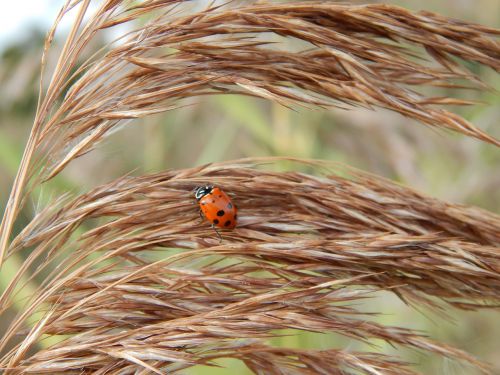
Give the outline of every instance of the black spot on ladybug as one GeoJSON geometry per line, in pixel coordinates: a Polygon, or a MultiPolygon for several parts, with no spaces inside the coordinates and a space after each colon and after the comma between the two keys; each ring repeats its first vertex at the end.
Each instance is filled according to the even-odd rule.
{"type": "Polygon", "coordinates": [[[215,200],[212,200],[213,205],[215,202],[215,200]]]}
{"type": "Polygon", "coordinates": [[[224,216],[225,212],[224,210],[220,210],[217,212],[217,216],[221,217],[224,216]]]}
{"type": "Polygon", "coordinates": [[[213,224],[217,225],[218,223],[219,225],[219,220],[218,219],[214,219],[213,222],[213,224]]]}
{"type": "Polygon", "coordinates": [[[218,198],[222,198],[222,195],[219,195],[218,198]]]}
{"type": "Polygon", "coordinates": [[[227,205],[228,210],[229,209],[232,209],[233,207],[232,203],[230,201],[227,205]]]}
{"type": "Polygon", "coordinates": [[[231,225],[231,220],[229,220],[225,222],[224,226],[226,226],[226,227],[231,225]]]}

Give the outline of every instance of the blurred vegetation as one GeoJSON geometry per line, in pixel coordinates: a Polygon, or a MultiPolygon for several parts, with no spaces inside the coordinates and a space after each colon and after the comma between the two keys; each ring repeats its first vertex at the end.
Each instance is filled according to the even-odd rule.
{"type": "MultiPolygon", "coordinates": [[[[325,111],[300,108],[293,111],[263,100],[237,96],[220,96],[189,100],[183,108],[137,121],[137,126],[128,126],[105,141],[98,149],[75,162],[34,197],[33,201],[25,206],[13,232],[18,232],[22,227],[45,202],[67,191],[80,192],[128,173],[139,174],[249,156],[282,155],[338,161],[392,179],[441,199],[477,206],[500,213],[500,153],[496,147],[458,135],[410,124],[411,120],[391,112],[380,110],[375,112],[362,109],[325,111]]],[[[26,42],[5,48],[1,53],[0,78],[0,211],[3,212],[8,194],[23,151],[35,111],[40,59],[44,35],[34,32],[26,42]]],[[[447,311],[451,318],[445,320],[407,307],[392,295],[384,294],[366,303],[366,310],[385,313],[379,317],[381,323],[425,330],[434,338],[466,350],[495,365],[500,374],[500,329],[498,313],[489,311],[474,313],[447,311]]],[[[450,0],[437,2],[393,1],[412,10],[421,8],[495,27],[500,27],[500,2],[496,0],[467,1],[450,0]]],[[[455,108],[457,112],[487,132],[499,138],[500,98],[494,91],[471,91],[459,95],[485,103],[465,108],[455,108]]],[[[285,346],[313,348],[339,347],[355,350],[366,349],[366,345],[335,336],[307,333],[298,335],[290,330],[272,342],[285,346]]],[[[413,352],[406,357],[415,362],[424,373],[469,373],[467,369],[443,359],[425,360],[421,354],[413,352]]],[[[221,363],[229,368],[196,368],[186,372],[192,374],[220,374],[245,373],[244,365],[231,360],[221,363]]],[[[500,85],[499,74],[480,66],[472,68],[488,84],[498,89],[500,85]]],[[[0,290],[4,286],[17,262],[12,258],[0,276],[0,290]]],[[[391,353],[394,349],[381,342],[378,349],[391,353]]],[[[444,89],[436,91],[436,95],[447,94],[444,89]]]]}

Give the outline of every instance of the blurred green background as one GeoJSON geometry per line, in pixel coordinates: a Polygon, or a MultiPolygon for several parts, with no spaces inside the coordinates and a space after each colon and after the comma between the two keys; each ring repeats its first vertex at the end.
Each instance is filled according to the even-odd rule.
{"type": "MultiPolygon", "coordinates": [[[[189,167],[204,163],[253,156],[290,156],[338,161],[403,183],[432,196],[453,202],[476,205],[494,212],[500,212],[500,152],[494,147],[466,137],[429,128],[385,110],[373,112],[361,109],[328,111],[299,109],[295,112],[266,101],[238,96],[221,96],[189,100],[190,106],[135,122],[106,140],[98,149],[73,163],[57,178],[46,186],[23,210],[15,228],[17,233],[44,202],[68,190],[78,193],[132,171],[137,175],[166,169],[189,167]]],[[[41,50],[45,32],[27,28],[26,34],[14,44],[2,46],[0,69],[0,177],[0,208],[2,212],[27,139],[34,114],[41,50]]],[[[478,313],[449,311],[453,319],[442,319],[430,313],[418,312],[407,307],[390,294],[380,294],[378,298],[362,303],[367,310],[383,312],[378,322],[426,330],[434,338],[466,350],[493,364],[500,374],[500,317],[498,312],[482,311],[478,313]]],[[[407,1],[391,2],[415,10],[423,8],[449,16],[496,27],[500,27],[500,0],[449,0],[436,2],[407,1]]],[[[450,95],[482,101],[484,105],[452,109],[499,139],[500,98],[497,93],[473,91],[461,92],[440,89],[433,94],[450,95]]],[[[289,336],[272,340],[276,344],[295,347],[322,348],[338,347],[351,350],[374,349],[339,336],[288,332],[289,336]]],[[[439,358],[430,359],[421,353],[405,352],[405,358],[417,363],[420,371],[430,374],[473,374],[473,370],[439,358]]],[[[224,361],[228,369],[196,368],[185,372],[191,374],[232,374],[237,370],[244,374],[243,366],[235,361],[224,361]]],[[[500,88],[500,76],[493,71],[480,66],[472,66],[473,71],[495,88],[500,88]]],[[[15,269],[15,261],[0,274],[1,290],[15,269]]],[[[393,354],[393,347],[380,343],[377,349],[393,354]]]]}

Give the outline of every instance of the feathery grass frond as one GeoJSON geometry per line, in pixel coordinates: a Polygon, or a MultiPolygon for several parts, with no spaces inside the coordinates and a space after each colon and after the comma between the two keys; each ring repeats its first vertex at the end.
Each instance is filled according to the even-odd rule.
{"type": "MultiPolygon", "coordinates": [[[[463,360],[480,367],[484,366],[470,355],[403,328],[383,326],[369,319],[372,314],[356,310],[351,302],[369,297],[373,290],[390,290],[408,302],[440,309],[442,300],[459,308],[472,309],[500,303],[500,217],[472,207],[451,204],[433,199],[380,178],[327,162],[296,160],[316,175],[296,172],[273,172],[255,166],[293,159],[267,158],[221,163],[139,177],[124,177],[73,199],[66,198],[41,212],[12,243],[12,253],[32,247],[31,255],[12,283],[27,275],[47,274],[44,281],[2,337],[1,349],[25,330],[25,320],[35,312],[47,311],[46,316],[0,360],[0,367],[26,373],[58,373],[78,371],[118,374],[149,369],[153,372],[174,371],[226,357],[240,359],[256,372],[265,368],[267,373],[330,373],[351,368],[367,374],[413,373],[402,361],[377,354],[273,348],[265,342],[275,330],[289,328],[317,332],[333,332],[365,342],[376,339],[463,360]],[[233,195],[240,214],[238,229],[222,233],[224,240],[221,244],[206,222],[200,223],[191,192],[194,186],[204,183],[218,184],[233,195]],[[29,349],[46,335],[63,335],[63,342],[29,356],[29,349]],[[87,226],[98,218],[98,225],[87,226]]],[[[0,301],[4,314],[15,297],[12,286],[2,296],[0,301]]]]}
{"type": "Polygon", "coordinates": [[[5,374],[50,373],[136,374],[174,372],[198,365],[216,366],[217,358],[238,358],[256,373],[345,374],[414,374],[409,364],[394,356],[358,351],[279,348],[269,342],[282,329],[338,334],[371,345],[378,340],[463,361],[487,373],[488,367],[469,354],[426,337],[422,332],[376,323],[374,312],[354,307],[354,302],[372,297],[376,291],[392,292],[409,305],[427,306],[445,315],[445,306],[471,310],[500,305],[500,216],[477,208],[447,203],[366,173],[325,162],[274,158],[240,160],[137,177],[123,177],[79,195],[68,194],[43,209],[17,234],[11,232],[19,211],[33,189],[57,175],[71,162],[128,121],[191,103],[185,99],[203,95],[234,93],[264,98],[286,106],[386,108],[439,129],[450,129],[495,145],[500,142],[444,107],[471,103],[458,98],[427,96],[423,91],[428,87],[488,89],[460,60],[500,70],[500,30],[444,17],[428,12],[412,12],[390,5],[353,5],[322,1],[306,1],[271,4],[229,2],[221,7],[182,0],[102,0],[67,0],[47,37],[43,65],[44,69],[60,21],[71,13],[76,17],[54,67],[43,76],[36,116],[0,228],[0,267],[9,257],[27,256],[0,296],[0,316],[10,323],[0,337],[0,368],[5,374]],[[221,186],[232,195],[241,213],[236,231],[224,231],[221,244],[206,223],[199,221],[197,206],[190,194],[194,186],[208,182],[221,186]],[[130,30],[86,60],[92,42],[102,30],[126,24],[130,30]],[[260,166],[270,164],[275,167],[282,161],[299,163],[304,173],[271,171],[260,166]],[[39,286],[31,293],[18,293],[27,284],[39,286]],[[40,348],[45,338],[60,342],[40,348]],[[293,48],[285,42],[294,39],[293,48]]]}
{"type": "Polygon", "coordinates": [[[47,55],[58,24],[70,11],[76,12],[75,23],[67,38],[46,89],[41,85],[42,94],[33,128],[3,221],[0,242],[0,264],[4,257],[12,227],[20,206],[24,189],[56,175],[72,160],[93,148],[98,141],[128,120],[178,107],[183,99],[206,94],[238,93],[270,99],[286,105],[327,106],[337,105],[387,108],[432,126],[451,129],[497,145],[498,141],[459,116],[440,107],[444,105],[467,103],[460,99],[425,96],[412,87],[419,86],[458,87],[462,79],[473,85],[480,82],[467,69],[456,62],[457,58],[500,69],[500,45],[497,40],[500,30],[451,19],[427,12],[415,13],[390,5],[351,5],[309,1],[280,4],[264,4],[209,6],[201,10],[184,10],[193,2],[180,0],[146,1],[104,1],[92,13],[89,0],[67,1],[47,39],[47,55]],[[145,22],[122,36],[118,42],[84,62],[78,60],[98,32],[139,18],[145,22]],[[284,50],[276,40],[277,36],[302,42],[303,48],[296,51],[284,50]]]}

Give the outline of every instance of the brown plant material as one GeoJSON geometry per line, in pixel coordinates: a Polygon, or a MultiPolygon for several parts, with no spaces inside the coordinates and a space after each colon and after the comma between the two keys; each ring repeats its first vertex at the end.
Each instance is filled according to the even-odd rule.
{"type": "Polygon", "coordinates": [[[334,350],[310,350],[273,347],[267,340],[282,329],[335,333],[365,342],[375,339],[468,362],[487,372],[487,367],[468,354],[407,329],[380,325],[371,319],[374,313],[354,309],[353,302],[370,297],[375,290],[391,291],[408,303],[426,305],[438,310],[447,304],[464,310],[498,305],[500,298],[499,216],[478,209],[445,203],[367,174],[323,162],[301,161],[305,167],[322,173],[272,172],[254,168],[254,164],[277,163],[276,159],[236,161],[139,177],[125,177],[76,197],[68,196],[43,209],[20,233],[11,238],[13,225],[19,211],[32,189],[59,173],[73,159],[91,150],[100,140],[127,121],[180,106],[183,99],[207,94],[238,93],[273,100],[287,106],[358,106],[387,108],[429,125],[451,129],[499,146],[500,142],[440,106],[467,103],[459,99],[428,97],[415,91],[414,86],[459,87],[464,84],[486,87],[454,59],[458,58],[500,70],[498,30],[451,19],[425,12],[414,13],[388,5],[349,5],[324,2],[211,6],[200,10],[182,8],[192,2],[179,0],[105,1],[90,15],[91,0],[67,1],[46,41],[46,58],[59,21],[72,9],[77,16],[46,87],[43,81],[37,113],[0,230],[0,263],[16,254],[29,254],[0,297],[0,316],[11,323],[0,338],[0,368],[5,374],[52,373],[136,374],[173,372],[226,357],[239,359],[256,373],[345,374],[414,374],[406,362],[383,354],[334,350]],[[190,191],[199,183],[219,184],[232,194],[241,214],[238,229],[225,233],[221,244],[206,223],[200,223],[190,191]],[[99,31],[140,18],[145,22],[83,63],[80,57],[99,31]],[[21,302],[16,294],[35,277],[42,280],[37,291],[21,302]],[[282,38],[296,38],[303,49],[283,50],[282,38]],[[38,346],[47,337],[60,337],[61,342],[41,350],[38,346]],[[12,319],[13,303],[26,304],[12,319]]]}
{"type": "Polygon", "coordinates": [[[382,179],[335,164],[315,161],[298,161],[303,167],[321,172],[316,175],[294,172],[273,172],[253,167],[281,161],[280,158],[242,160],[138,177],[124,177],[81,196],[56,203],[39,214],[12,244],[11,254],[32,247],[31,255],[0,300],[4,314],[13,300],[13,287],[21,278],[49,274],[4,335],[1,349],[25,330],[25,321],[39,310],[47,313],[0,361],[0,366],[15,373],[122,373],[176,371],[198,364],[210,365],[215,358],[231,357],[241,360],[257,373],[342,373],[350,369],[369,374],[413,374],[404,362],[384,355],[333,350],[298,350],[272,347],[266,341],[275,330],[288,328],[317,332],[332,332],[366,342],[376,339],[463,360],[487,370],[469,354],[436,342],[408,329],[380,325],[370,320],[371,314],[354,309],[351,302],[370,297],[374,290],[390,290],[406,301],[440,309],[439,299],[460,308],[476,308],[500,303],[500,217],[479,209],[442,202],[382,179]],[[233,231],[224,231],[221,244],[206,221],[201,223],[192,193],[193,186],[212,182],[230,192],[239,208],[239,226],[233,231]],[[66,335],[62,343],[30,355],[29,349],[45,335],[66,335]],[[98,218],[100,224],[88,226],[98,218]]]}
{"type": "Polygon", "coordinates": [[[46,50],[47,55],[59,21],[71,10],[76,10],[76,19],[38,106],[36,118],[0,231],[0,265],[3,261],[14,221],[21,205],[24,190],[56,175],[73,159],[91,150],[97,142],[126,121],[177,107],[180,100],[200,95],[224,93],[238,93],[270,99],[286,105],[325,106],[357,106],[387,108],[432,126],[451,129],[496,145],[500,143],[461,117],[438,107],[451,104],[468,104],[463,100],[446,97],[428,97],[414,90],[412,86],[460,87],[460,80],[481,85],[478,79],[453,59],[458,58],[500,70],[500,45],[497,40],[500,30],[443,17],[429,12],[414,13],[398,7],[386,5],[348,5],[329,2],[296,2],[285,4],[263,4],[212,6],[199,10],[183,11],[183,6],[191,6],[191,2],[180,0],[145,1],[104,1],[93,14],[89,9],[91,0],[73,0],[66,3],[47,39],[46,50]],[[82,64],[79,58],[99,31],[124,23],[130,23],[140,17],[146,22],[82,64]],[[276,38],[293,38],[305,47],[296,51],[284,50],[276,38]]]}

